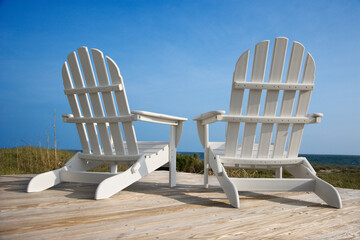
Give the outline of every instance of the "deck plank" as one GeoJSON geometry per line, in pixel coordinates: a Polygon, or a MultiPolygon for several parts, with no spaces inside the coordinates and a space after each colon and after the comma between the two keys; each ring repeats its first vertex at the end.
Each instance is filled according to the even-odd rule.
{"type": "Polygon", "coordinates": [[[127,239],[185,239],[189,238],[212,239],[224,238],[233,239],[239,238],[254,239],[270,238],[283,239],[313,239],[360,238],[360,190],[344,189],[338,189],[343,200],[343,209],[331,208],[324,204],[315,194],[303,192],[277,193],[240,192],[241,209],[236,209],[231,207],[225,195],[219,186],[215,177],[209,177],[210,189],[202,188],[202,175],[186,173],[177,173],[178,186],[174,188],[168,188],[168,171],[156,171],[148,176],[109,199],[93,201],[96,185],[91,184],[63,183],[49,190],[38,193],[26,193],[26,186],[33,175],[0,176],[0,239],[112,239],[116,238],[127,239]]]}

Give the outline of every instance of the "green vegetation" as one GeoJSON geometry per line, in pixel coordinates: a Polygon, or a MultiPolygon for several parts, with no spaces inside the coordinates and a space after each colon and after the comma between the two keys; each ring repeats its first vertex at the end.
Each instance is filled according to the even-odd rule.
{"type": "Polygon", "coordinates": [[[0,149],[0,175],[17,174],[25,174],[40,173],[53,170],[63,166],[75,153],[70,151],[62,150],[47,149],[38,147],[34,147],[26,146],[27,147],[10,148],[4,149],[0,149]]]}
{"type": "MultiPolygon", "coordinates": [[[[16,148],[0,149],[0,175],[19,174],[31,174],[40,173],[53,170],[63,166],[75,153],[70,151],[62,150],[47,149],[36,147],[31,147],[28,146],[16,148]]],[[[357,189],[360,189],[360,168],[352,167],[314,165],[317,175],[321,178],[337,187],[357,189]]],[[[204,164],[197,154],[191,155],[183,155],[177,154],[177,171],[203,174],[203,170],[204,164]]],[[[256,178],[267,177],[275,177],[275,170],[259,169],[254,170],[252,169],[240,169],[236,170],[232,169],[227,169],[227,174],[231,177],[252,177],[256,178]]],[[[108,171],[108,164],[103,164],[92,171],[108,171]]],[[[127,166],[119,166],[119,171],[124,171],[129,167],[127,166]]],[[[291,175],[284,170],[283,177],[291,177],[291,175]]],[[[209,174],[213,175],[212,171],[210,170],[209,174]]]]}
{"type": "MultiPolygon", "coordinates": [[[[76,152],[65,150],[57,150],[53,149],[36,147],[24,146],[26,147],[10,148],[4,149],[0,149],[0,175],[21,174],[35,174],[53,170],[57,169],[63,166],[76,152]]],[[[103,164],[91,170],[94,171],[101,172],[105,172],[109,170],[108,164],[103,164]]],[[[119,171],[124,171],[129,167],[127,166],[119,166],[119,171]]]]}
{"type": "Polygon", "coordinates": [[[317,173],[317,176],[326,181],[337,187],[356,189],[360,189],[360,168],[354,167],[343,167],[324,165],[314,165],[314,168],[317,173]]]}

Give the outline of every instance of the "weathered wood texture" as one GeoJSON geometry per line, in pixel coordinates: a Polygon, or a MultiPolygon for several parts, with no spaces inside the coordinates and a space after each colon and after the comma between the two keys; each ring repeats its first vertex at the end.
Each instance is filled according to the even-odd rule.
{"type": "Polygon", "coordinates": [[[343,202],[343,209],[331,208],[324,204],[314,193],[295,192],[277,193],[264,193],[240,192],[242,207],[238,209],[232,208],[214,176],[209,177],[210,189],[202,189],[202,175],[198,175],[186,173],[177,173],[178,185],[174,188],[168,188],[168,171],[156,171],[109,199],[97,201],[93,200],[96,185],[90,184],[63,183],[47,191],[36,193],[26,193],[26,187],[31,177],[30,175],[0,176],[0,239],[118,239],[186,239],[190,238],[209,239],[225,238],[230,239],[347,239],[360,238],[360,190],[339,189],[343,202]]]}

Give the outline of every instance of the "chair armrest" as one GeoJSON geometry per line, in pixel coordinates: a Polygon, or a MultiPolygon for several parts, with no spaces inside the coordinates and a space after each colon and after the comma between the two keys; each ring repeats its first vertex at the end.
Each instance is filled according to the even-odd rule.
{"type": "Polygon", "coordinates": [[[216,111],[212,111],[204,113],[192,119],[195,121],[199,121],[211,118],[212,117],[219,115],[223,115],[227,112],[223,110],[220,110],[216,111]]]}
{"type": "Polygon", "coordinates": [[[323,116],[324,116],[323,113],[311,113],[313,114],[308,114],[307,117],[314,118],[315,118],[315,123],[320,123],[323,116]]]}
{"type": "Polygon", "coordinates": [[[63,114],[62,116],[63,122],[67,122],[67,120],[74,117],[73,114],[63,114]]]}
{"type": "Polygon", "coordinates": [[[180,122],[187,121],[187,118],[180,117],[163,114],[156,113],[145,111],[132,111],[131,113],[137,116],[137,120],[151,122],[163,124],[174,125],[178,125],[179,123],[180,122]]]}
{"type": "Polygon", "coordinates": [[[69,123],[101,123],[120,122],[139,121],[137,120],[157,123],[178,126],[183,124],[181,123],[187,120],[187,118],[173,116],[162,114],[155,113],[144,111],[132,111],[132,115],[124,116],[102,117],[75,117],[71,114],[66,114],[62,115],[63,121],[69,123]]]}
{"type": "Polygon", "coordinates": [[[205,150],[207,147],[209,139],[209,134],[208,125],[210,124],[218,121],[218,117],[223,115],[227,112],[223,110],[218,110],[216,111],[210,111],[202,114],[192,119],[195,121],[197,121],[197,128],[200,141],[205,150]]]}
{"type": "Polygon", "coordinates": [[[137,120],[156,123],[170,125],[170,145],[173,144],[175,145],[175,149],[178,145],[182,134],[183,125],[183,122],[188,120],[185,118],[174,116],[156,113],[145,111],[132,111],[131,113],[135,116],[137,120]],[[171,137],[174,136],[174,138],[171,137]]]}

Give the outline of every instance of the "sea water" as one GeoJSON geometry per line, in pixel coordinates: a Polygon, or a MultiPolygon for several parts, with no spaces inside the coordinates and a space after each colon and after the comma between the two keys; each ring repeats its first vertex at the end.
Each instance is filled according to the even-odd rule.
{"type": "MultiPolygon", "coordinates": [[[[358,155],[335,155],[315,154],[299,154],[300,157],[304,157],[308,159],[311,164],[326,165],[344,166],[353,167],[360,167],[360,156],[358,155]]],[[[195,153],[199,155],[199,159],[204,159],[204,153],[202,152],[177,152],[183,155],[192,155],[192,157],[195,153]]]]}

